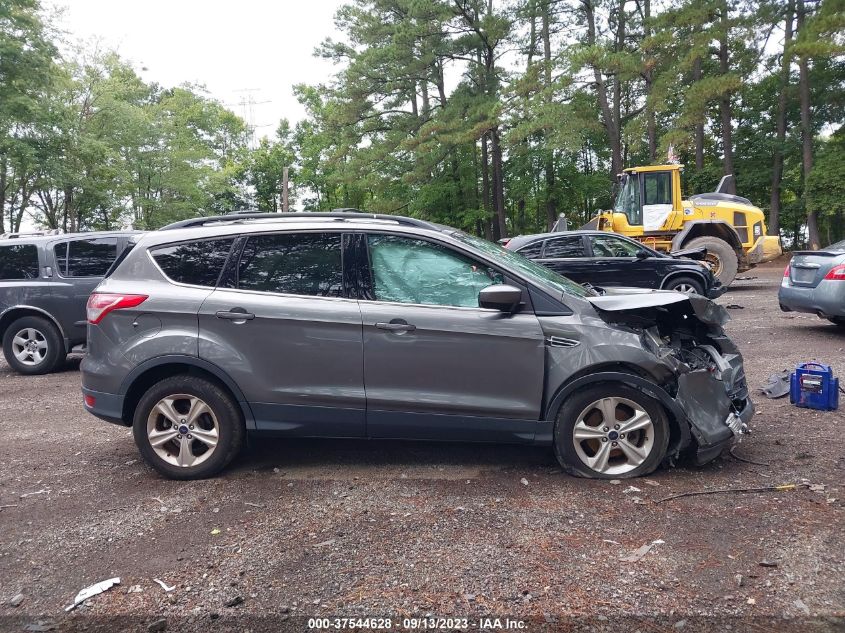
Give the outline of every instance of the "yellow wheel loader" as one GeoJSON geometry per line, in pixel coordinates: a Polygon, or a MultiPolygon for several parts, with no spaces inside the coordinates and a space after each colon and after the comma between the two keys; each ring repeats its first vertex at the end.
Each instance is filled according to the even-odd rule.
{"type": "Polygon", "coordinates": [[[732,282],[737,273],[751,268],[757,264],[775,259],[782,254],[779,237],[766,235],[765,215],[747,199],[723,192],[731,176],[724,176],[715,192],[698,194],[682,200],[680,173],[683,166],[675,164],[664,165],[628,168],[620,176],[620,186],[613,210],[600,213],[582,228],[612,231],[638,240],[654,249],[667,252],[689,251],[691,255],[706,248],[704,257],[717,277],[725,287],[732,282]]]}

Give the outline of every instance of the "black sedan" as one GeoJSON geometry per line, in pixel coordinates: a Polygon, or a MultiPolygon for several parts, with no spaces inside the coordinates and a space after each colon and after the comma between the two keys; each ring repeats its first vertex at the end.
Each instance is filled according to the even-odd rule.
{"type": "Polygon", "coordinates": [[[551,233],[516,236],[503,244],[506,248],[517,252],[579,283],[588,283],[597,287],[622,286],[672,290],[695,293],[712,298],[720,296],[726,290],[702,262],[677,255],[666,254],[653,250],[634,240],[616,234],[603,231],[565,231],[551,233]]]}

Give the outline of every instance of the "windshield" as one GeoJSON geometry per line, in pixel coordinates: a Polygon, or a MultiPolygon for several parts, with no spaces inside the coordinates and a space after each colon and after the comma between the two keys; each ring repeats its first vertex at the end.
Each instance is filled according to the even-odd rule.
{"type": "Polygon", "coordinates": [[[485,240],[456,230],[452,235],[458,239],[482,252],[495,262],[518,271],[532,281],[578,297],[596,296],[596,293],[553,271],[526,258],[518,253],[511,251],[485,240]]]}
{"type": "Polygon", "coordinates": [[[634,174],[624,174],[622,181],[622,185],[615,202],[614,211],[619,213],[623,213],[627,216],[629,225],[643,225],[642,210],[640,201],[639,178],[634,174]]]}

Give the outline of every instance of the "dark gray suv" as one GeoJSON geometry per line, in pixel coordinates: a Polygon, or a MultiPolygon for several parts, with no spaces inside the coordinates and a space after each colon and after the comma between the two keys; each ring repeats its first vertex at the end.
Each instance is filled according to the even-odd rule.
{"type": "Polygon", "coordinates": [[[161,474],[182,480],[216,474],[238,454],[248,433],[292,436],[518,442],[553,446],[561,465],[573,475],[616,479],[644,475],[688,452],[702,462],[715,458],[742,434],[753,413],[739,351],[721,329],[728,313],[707,299],[675,292],[635,290],[598,295],[519,255],[456,230],[409,218],[348,213],[202,218],[143,235],[91,296],[88,304],[89,350],[82,364],[84,406],[97,417],[131,427],[142,457],[161,474]]]}
{"type": "Polygon", "coordinates": [[[85,344],[86,334],[85,308],[88,296],[125,247],[132,232],[93,232],[55,235],[22,235],[9,239],[0,239],[0,335],[6,360],[15,371],[24,374],[41,374],[53,371],[73,348],[85,344]]]}

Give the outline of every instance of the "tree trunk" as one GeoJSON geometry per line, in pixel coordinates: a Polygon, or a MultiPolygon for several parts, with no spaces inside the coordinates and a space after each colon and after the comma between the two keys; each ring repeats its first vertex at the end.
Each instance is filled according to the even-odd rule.
{"type": "MultiPolygon", "coordinates": [[[[695,124],[695,161],[696,171],[699,172],[704,168],[704,121],[695,124]]],[[[693,81],[698,82],[702,76],[702,61],[700,57],[696,57],[694,61],[693,70],[693,81]]]]}
{"type": "MultiPolygon", "coordinates": [[[[596,91],[602,118],[602,123],[606,130],[611,151],[611,181],[616,182],[616,176],[622,169],[621,147],[620,134],[618,124],[618,120],[614,118],[608,97],[607,86],[600,70],[594,67],[593,72],[596,91]]],[[[596,45],[596,30],[594,0],[582,0],[587,24],[587,44],[592,47],[596,45]]]]}
{"type": "MultiPolygon", "coordinates": [[[[799,92],[801,119],[802,147],[802,168],[804,209],[808,207],[808,201],[807,188],[808,178],[813,166],[813,136],[812,117],[810,99],[809,73],[808,58],[803,54],[799,59],[799,92]]],[[[818,214],[816,210],[811,210],[807,216],[807,223],[809,246],[811,250],[818,250],[820,246],[820,237],[818,223],[818,214]]],[[[797,26],[799,35],[804,25],[806,14],[805,4],[804,0],[797,0],[797,26]]]]}
{"type": "Polygon", "coordinates": [[[424,78],[421,83],[422,99],[422,113],[423,117],[427,118],[429,114],[430,108],[428,86],[428,78],[424,78]]]}
{"type": "MultiPolygon", "coordinates": [[[[542,34],[544,58],[545,101],[548,106],[552,103],[552,69],[550,35],[550,0],[544,0],[542,15],[542,34]]],[[[546,141],[546,150],[547,154],[544,167],[546,188],[546,212],[548,228],[551,228],[557,217],[557,208],[555,194],[554,150],[549,145],[549,133],[545,131],[546,141]]]]}
{"type": "Polygon", "coordinates": [[[416,84],[415,82],[411,96],[411,104],[413,117],[416,119],[419,115],[418,102],[416,88],[416,84]]]}
{"type": "MultiPolygon", "coordinates": [[[[732,110],[730,93],[724,93],[719,100],[720,121],[723,150],[723,164],[724,174],[734,175],[732,131],[732,110]]],[[[723,76],[727,75],[730,70],[729,35],[729,12],[727,0],[723,0],[721,4],[721,30],[719,44],[719,61],[720,71],[723,76]]],[[[731,179],[727,193],[736,194],[735,179],[731,179]]]]}
{"type": "Polygon", "coordinates": [[[7,180],[7,172],[8,166],[6,157],[2,156],[0,159],[0,234],[5,233],[4,217],[6,200],[7,180]]]}
{"type": "MultiPolygon", "coordinates": [[[[657,159],[657,139],[655,113],[650,97],[653,89],[653,71],[651,67],[652,59],[647,59],[648,65],[645,73],[646,111],[648,148],[649,158],[650,162],[655,163],[657,159]]],[[[643,5],[643,14],[644,22],[643,26],[644,38],[649,38],[651,35],[651,0],[644,0],[643,5]]]]}
{"type": "Polygon", "coordinates": [[[486,132],[482,137],[481,141],[482,181],[482,190],[485,215],[484,226],[485,239],[492,240],[491,222],[492,214],[490,188],[489,161],[488,154],[488,136],[486,132]]]}
{"type": "Polygon", "coordinates": [[[783,146],[785,141],[786,127],[786,121],[787,91],[789,86],[790,72],[790,46],[792,38],[794,9],[794,0],[789,0],[786,11],[785,22],[785,35],[780,76],[780,91],[778,102],[776,124],[776,139],[773,156],[772,178],[769,221],[769,232],[773,235],[779,235],[780,227],[779,222],[780,218],[781,188],[783,168],[783,146]]]}
{"type": "Polygon", "coordinates": [[[493,228],[493,237],[495,241],[507,236],[506,219],[503,185],[503,171],[502,152],[498,126],[494,126],[490,131],[493,174],[493,196],[494,214],[495,220],[493,228]]]}

